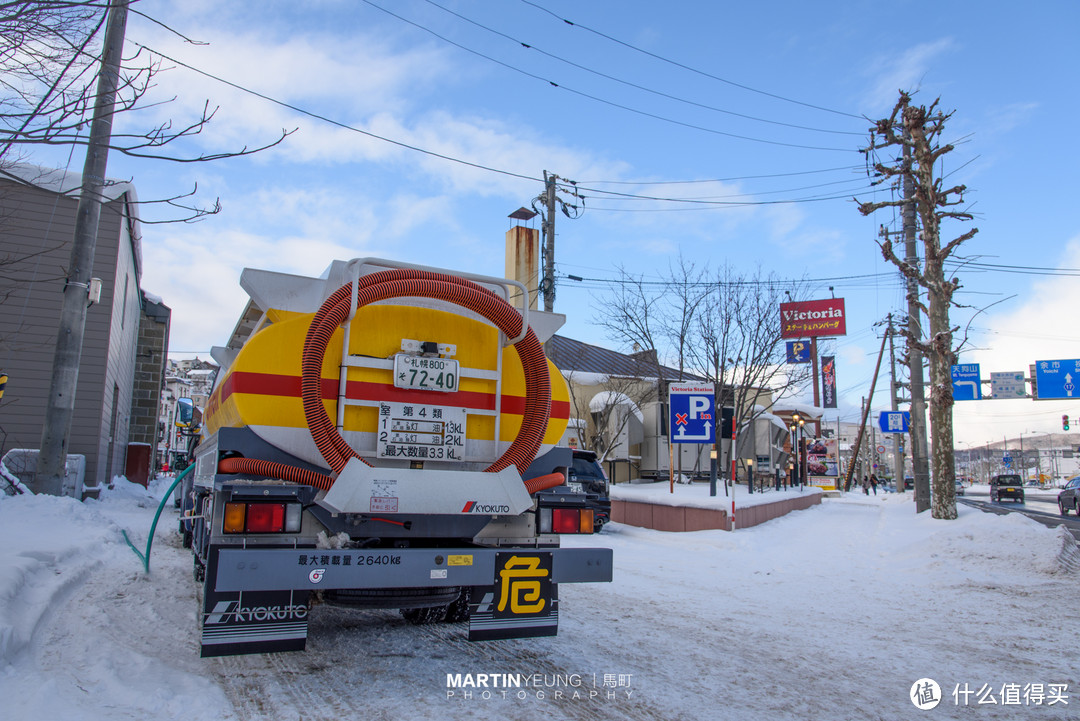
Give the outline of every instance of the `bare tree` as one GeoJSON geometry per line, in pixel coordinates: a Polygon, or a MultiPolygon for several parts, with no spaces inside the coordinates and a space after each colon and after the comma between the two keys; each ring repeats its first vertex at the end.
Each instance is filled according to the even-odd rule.
{"type": "MultiPolygon", "coordinates": [[[[102,33],[110,3],[106,0],[16,0],[0,3],[0,167],[26,160],[34,146],[84,146],[89,142],[85,131],[96,97],[96,86],[101,58],[102,33]]],[[[114,127],[107,150],[135,157],[182,162],[201,162],[252,154],[276,145],[293,131],[283,130],[277,138],[256,147],[186,156],[169,154],[166,147],[183,138],[199,134],[212,120],[216,111],[206,102],[200,115],[174,127],[171,121],[132,132],[120,132],[114,127]]],[[[145,106],[144,99],[163,67],[141,47],[133,56],[121,60],[114,115],[145,106]]],[[[217,212],[219,206],[216,202],[209,208],[199,208],[185,202],[195,191],[156,201],[184,210],[186,221],[217,212]]]]}
{"type": "Polygon", "coordinates": [[[676,359],[676,366],[680,374],[686,370],[688,357],[692,352],[692,333],[701,315],[702,306],[709,294],[711,286],[704,270],[699,270],[693,262],[689,261],[680,253],[676,264],[669,267],[667,277],[667,287],[664,294],[665,301],[661,306],[660,321],[664,334],[676,359]]]}
{"type": "Polygon", "coordinates": [[[572,371],[566,373],[572,414],[576,419],[586,421],[574,427],[580,447],[596,452],[602,462],[622,446],[625,433],[642,407],[658,398],[660,382],[654,355],[644,354],[636,359],[637,370],[624,374],[609,374],[600,376],[572,371]]]}
{"type": "MultiPolygon", "coordinates": [[[[950,310],[960,280],[946,277],[944,264],[960,245],[974,236],[979,229],[973,228],[943,244],[941,238],[942,220],[972,221],[971,213],[956,208],[963,204],[964,184],[946,188],[941,177],[935,177],[935,164],[955,146],[939,144],[945,125],[954,113],[939,112],[937,99],[928,107],[914,106],[908,93],[902,92],[890,116],[873,124],[868,154],[890,146],[903,149],[905,161],[898,164],[876,160],[872,162],[872,172],[881,178],[907,181],[915,187],[913,200],[920,223],[924,265],[922,269],[898,256],[888,235],[879,242],[883,257],[926,291],[926,302],[919,301],[919,306],[928,319],[929,336],[923,341],[902,330],[909,345],[918,349],[929,359],[931,391],[929,406],[931,444],[932,496],[931,509],[933,518],[953,519],[957,517],[955,491],[952,414],[953,398],[950,368],[958,358],[952,342],[955,328],[950,325],[950,310]]],[[[885,207],[901,207],[905,199],[859,203],[859,212],[865,216],[885,207]]]]}
{"type": "Polygon", "coordinates": [[[758,270],[752,275],[741,274],[726,265],[714,274],[680,258],[661,283],[650,284],[623,271],[620,284],[599,304],[597,321],[616,340],[657,348],[657,341],[664,343],[658,350],[682,370],[714,382],[718,403],[750,411],[748,416],[739,420],[740,427],[755,419],[754,407],[762,396],[771,394],[775,401],[803,386],[810,375],[804,368],[785,365],[778,306],[786,291],[801,297],[806,288],[758,270]]]}
{"type": "MultiPolygon", "coordinates": [[[[175,129],[170,120],[141,132],[124,132],[117,115],[146,105],[143,101],[161,66],[141,48],[131,58],[124,58],[125,28],[132,0],[17,0],[0,4],[0,138],[0,168],[15,161],[12,151],[40,145],[86,146],[71,254],[68,267],[41,443],[36,484],[45,493],[61,493],[86,321],[86,300],[102,208],[108,156],[113,151],[136,157],[183,162],[200,162],[250,154],[280,143],[289,133],[285,130],[277,140],[258,148],[190,156],[173,155],[163,149],[178,140],[198,134],[214,117],[207,102],[200,117],[175,129]]],[[[217,202],[211,210],[187,207],[196,218],[219,210],[217,202]]],[[[182,195],[164,201],[180,208],[182,195]]]]}
{"type": "MultiPolygon", "coordinates": [[[[740,409],[745,416],[737,421],[742,427],[760,415],[753,409],[763,395],[771,395],[773,403],[805,386],[810,374],[805,366],[786,364],[778,306],[789,294],[800,298],[807,292],[802,284],[780,279],[774,273],[764,274],[759,267],[752,275],[738,272],[728,265],[716,271],[711,288],[697,317],[691,342],[690,371],[710,379],[715,384],[718,403],[740,409]]],[[[736,435],[737,444],[746,436],[736,435]]]]}
{"type": "Polygon", "coordinates": [[[609,337],[627,347],[636,346],[646,349],[657,349],[660,336],[660,311],[661,295],[641,277],[632,275],[620,266],[619,271],[620,278],[611,291],[602,298],[594,308],[596,323],[607,331],[609,337]]]}

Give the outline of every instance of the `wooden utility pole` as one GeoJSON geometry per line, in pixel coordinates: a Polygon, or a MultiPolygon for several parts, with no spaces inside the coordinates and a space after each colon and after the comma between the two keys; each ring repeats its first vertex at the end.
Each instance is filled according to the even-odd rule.
{"type": "MultiPolygon", "coordinates": [[[[893,337],[894,331],[891,312],[888,316],[888,337],[889,341],[891,389],[890,393],[891,410],[897,413],[899,402],[899,384],[896,378],[896,361],[893,337]]],[[[903,434],[894,435],[893,449],[894,453],[894,485],[898,493],[905,492],[904,478],[905,468],[905,459],[903,447],[903,434]]]]}
{"type": "Polygon", "coordinates": [[[73,415],[85,328],[89,286],[92,272],[103,194],[125,32],[129,0],[111,0],[93,115],[84,166],[71,254],[63,294],[63,302],[34,485],[34,492],[55,495],[62,495],[71,423],[73,415]]]}
{"type": "Polygon", "coordinates": [[[888,333],[886,332],[885,338],[883,337],[876,364],[869,392],[869,399],[865,404],[862,411],[862,415],[852,458],[852,462],[849,465],[844,485],[849,488],[851,484],[856,460],[860,451],[864,437],[865,429],[880,368],[888,333]]]}
{"type": "Polygon", "coordinates": [[[555,229],[556,194],[556,182],[559,177],[544,170],[545,185],[544,198],[546,209],[543,221],[544,247],[544,278],[543,282],[544,310],[548,312],[553,312],[555,294],[554,271],[555,229]]]}
{"type": "MultiPolygon", "coordinates": [[[[918,345],[922,338],[920,317],[919,286],[917,276],[907,275],[908,320],[908,336],[917,342],[908,344],[908,356],[911,406],[909,434],[913,463],[914,489],[917,514],[930,508],[930,486],[928,460],[927,431],[923,355],[918,345]]],[[[902,212],[905,249],[905,263],[917,270],[919,266],[916,238],[916,212],[914,192],[914,182],[911,171],[910,131],[904,128],[903,161],[905,169],[902,188],[904,197],[902,212]]]]}

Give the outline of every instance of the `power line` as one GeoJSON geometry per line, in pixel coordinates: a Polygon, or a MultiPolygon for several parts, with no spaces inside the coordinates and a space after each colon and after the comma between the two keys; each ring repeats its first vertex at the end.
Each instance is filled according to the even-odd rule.
{"type": "Polygon", "coordinates": [[[844,170],[857,170],[862,167],[856,165],[814,170],[783,173],[739,176],[724,178],[685,180],[651,181],[586,180],[579,182],[583,184],[596,185],[606,184],[619,185],[664,185],[687,184],[698,184],[739,181],[744,180],[786,177],[839,171],[844,170]]]}
{"type": "MultiPolygon", "coordinates": [[[[179,60],[158,50],[137,42],[130,41],[136,46],[200,75],[248,94],[314,119],[322,121],[337,127],[419,153],[469,167],[510,177],[537,182],[544,182],[540,178],[489,166],[440,153],[364,130],[259,92],[179,60]]],[[[631,199],[661,201],[720,206],[737,206],[787,204],[847,198],[847,194],[839,196],[802,199],[732,202],[669,198],[629,194],[592,188],[579,188],[594,193],[631,199]]]]}
{"type": "MultiPolygon", "coordinates": [[[[644,200],[695,205],[703,207],[735,207],[758,206],[818,202],[841,199],[850,199],[851,191],[838,195],[826,195],[787,199],[752,201],[729,201],[675,198],[630,194],[578,186],[579,191],[598,193],[605,196],[605,200],[644,200]]],[[[589,207],[594,210],[601,209],[594,206],[589,207]]],[[[583,195],[582,198],[589,198],[589,195],[583,195]]],[[[684,208],[683,210],[689,210],[693,208],[684,208]]]]}
{"type": "Polygon", "coordinates": [[[677,120],[609,100],[581,91],[577,90],[514,66],[456,42],[419,23],[408,19],[376,4],[370,0],[361,0],[366,4],[431,35],[446,43],[517,73],[587,99],[632,113],[690,129],[726,137],[782,147],[833,152],[861,152],[854,148],[843,148],[816,146],[764,139],[719,130],[677,120]]]}
{"type": "MultiPolygon", "coordinates": [[[[755,197],[763,195],[770,195],[796,192],[843,184],[864,183],[863,179],[848,179],[800,187],[777,190],[739,193],[732,193],[725,195],[703,196],[693,197],[682,199],[685,200],[717,200],[725,198],[736,198],[755,197]]],[[[605,194],[615,194],[611,191],[601,191],[593,189],[592,192],[602,192],[605,194]]],[[[580,184],[575,185],[579,190],[583,189],[580,184]]],[[[857,190],[850,192],[861,192],[857,190]]]]}
{"type": "Polygon", "coordinates": [[[830,134],[864,136],[864,132],[837,130],[818,128],[753,116],[709,105],[680,97],[607,74],[546,51],[530,43],[527,43],[445,7],[431,0],[423,0],[431,5],[470,24],[517,44],[526,49],[533,50],[547,57],[600,77],[665,98],[703,109],[749,120],[797,129],[830,134]]]}
{"type": "Polygon", "coordinates": [[[550,10],[530,0],[520,0],[524,3],[552,16],[568,25],[582,29],[642,54],[716,81],[751,92],[786,102],[822,111],[866,121],[865,117],[858,115],[796,100],[741,84],[686,65],[643,49],[594,29],[561,17],[550,10]]]}
{"type": "Polygon", "coordinates": [[[238,90],[301,114],[327,123],[343,129],[426,155],[477,169],[535,182],[544,182],[540,178],[491,167],[436,152],[369,132],[285,102],[230,81],[195,67],[135,41],[129,41],[134,45],[198,74],[238,90]]]}
{"type": "Polygon", "coordinates": [[[811,285],[853,280],[880,279],[889,279],[896,278],[896,273],[874,273],[857,275],[802,279],[753,280],[741,281],[692,281],[650,280],[627,278],[600,278],[561,274],[563,278],[580,282],[595,282],[610,285],[632,285],[693,288],[698,287],[709,287],[724,286],[731,287],[754,286],[787,287],[797,284],[807,284],[811,285]]]}
{"type": "Polygon", "coordinates": [[[971,268],[981,270],[992,270],[998,272],[1021,274],[1066,277],[1073,277],[1080,276],[1080,269],[1039,267],[993,264],[976,262],[972,261],[968,262],[957,260],[949,265],[955,264],[954,270],[959,270],[971,268]]]}

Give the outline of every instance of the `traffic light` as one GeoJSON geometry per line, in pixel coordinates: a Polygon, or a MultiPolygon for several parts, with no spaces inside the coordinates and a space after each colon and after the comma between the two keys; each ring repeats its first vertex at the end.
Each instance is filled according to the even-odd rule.
{"type": "Polygon", "coordinates": [[[1063,414],[1062,419],[1062,427],[1064,431],[1068,431],[1070,427],[1069,424],[1069,417],[1067,414],[1063,414]]]}

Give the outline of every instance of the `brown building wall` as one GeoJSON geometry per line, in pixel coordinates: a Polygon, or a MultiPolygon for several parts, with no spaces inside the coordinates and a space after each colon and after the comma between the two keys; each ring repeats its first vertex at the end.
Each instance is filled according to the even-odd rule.
{"type": "MultiPolygon", "coordinates": [[[[48,395],[66,271],[70,258],[77,198],[0,178],[0,259],[6,280],[0,280],[0,368],[10,377],[0,410],[0,450],[39,447],[48,395]]],[[[138,323],[138,271],[125,216],[125,197],[103,206],[91,275],[103,281],[101,302],[88,308],[68,452],[86,455],[86,484],[107,483],[115,472],[123,473],[134,359],[134,341],[138,323]],[[117,399],[114,429],[113,397],[117,399]]]]}

